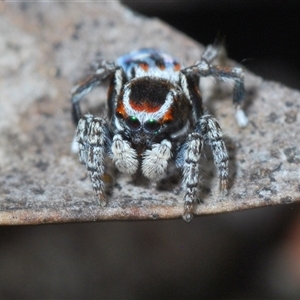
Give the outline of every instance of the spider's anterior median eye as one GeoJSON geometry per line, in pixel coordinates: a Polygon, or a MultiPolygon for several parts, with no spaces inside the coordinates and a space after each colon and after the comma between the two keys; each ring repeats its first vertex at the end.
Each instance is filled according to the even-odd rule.
{"type": "Polygon", "coordinates": [[[141,125],[139,119],[138,121],[137,117],[133,116],[129,116],[126,120],[126,123],[129,128],[133,130],[137,130],[140,129],[141,125]]]}
{"type": "Polygon", "coordinates": [[[144,123],[144,128],[149,132],[155,132],[159,130],[160,126],[161,126],[159,122],[153,119],[150,119],[144,123]]]}

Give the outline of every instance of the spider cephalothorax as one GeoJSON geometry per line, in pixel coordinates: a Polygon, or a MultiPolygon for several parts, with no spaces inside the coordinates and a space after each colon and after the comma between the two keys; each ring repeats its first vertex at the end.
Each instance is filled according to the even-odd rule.
{"type": "Polygon", "coordinates": [[[240,107],[244,94],[243,71],[239,68],[229,69],[210,65],[211,61],[216,57],[218,50],[215,46],[209,46],[198,63],[190,67],[182,69],[179,63],[170,56],[160,51],[153,49],[143,49],[120,57],[115,64],[102,61],[97,67],[95,73],[72,90],[73,119],[77,126],[76,139],[79,146],[79,159],[86,167],[91,179],[93,188],[100,200],[101,206],[106,204],[103,179],[104,171],[104,159],[105,153],[111,158],[118,170],[125,173],[134,174],[140,171],[146,178],[157,179],[164,175],[170,161],[174,161],[176,165],[182,172],[182,188],[185,192],[183,217],[187,221],[191,220],[193,203],[197,200],[197,188],[199,180],[199,161],[204,143],[211,147],[220,182],[221,191],[227,191],[228,171],[228,163],[229,159],[220,126],[214,117],[204,113],[199,84],[200,77],[212,76],[221,79],[229,79],[235,82],[233,100],[237,110],[236,116],[238,124],[242,127],[247,125],[247,119],[240,107]],[[79,104],[81,99],[95,87],[107,78],[111,79],[108,94],[108,116],[107,120],[90,114],[82,116],[79,104]]]}
{"type": "Polygon", "coordinates": [[[177,84],[174,84],[166,79],[156,78],[146,76],[133,79],[126,84],[118,97],[115,113],[112,118],[116,118],[113,122],[117,130],[123,130],[128,137],[130,137],[132,143],[136,147],[152,142],[160,142],[167,136],[180,130],[185,126],[189,119],[189,115],[191,110],[191,106],[189,101],[177,84]]]}

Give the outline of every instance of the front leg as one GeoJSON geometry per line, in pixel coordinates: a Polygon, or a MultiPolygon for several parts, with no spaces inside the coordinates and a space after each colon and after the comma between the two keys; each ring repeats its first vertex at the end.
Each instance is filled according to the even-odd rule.
{"type": "Polygon", "coordinates": [[[101,61],[97,66],[95,73],[84,80],[77,85],[73,87],[71,91],[72,97],[71,96],[72,108],[72,115],[75,125],[77,125],[82,115],[81,114],[80,103],[81,99],[89,93],[103,81],[116,71],[117,67],[112,63],[104,61],[101,61]]]}
{"type": "Polygon", "coordinates": [[[106,122],[101,118],[90,115],[86,115],[80,119],[78,124],[76,133],[76,137],[79,147],[79,159],[81,163],[85,165],[91,180],[93,189],[98,197],[99,199],[99,204],[102,206],[106,206],[105,187],[103,179],[104,167],[104,157],[106,142],[109,138],[109,135],[106,122]]]}
{"type": "Polygon", "coordinates": [[[182,189],[186,191],[184,198],[184,208],[183,219],[188,222],[192,221],[193,216],[192,212],[193,208],[193,205],[196,201],[198,197],[197,193],[198,189],[199,175],[199,162],[201,154],[203,147],[203,141],[200,133],[190,133],[187,138],[180,150],[178,156],[176,160],[177,165],[182,169],[182,176],[183,174],[182,183],[182,189]]]}
{"type": "Polygon", "coordinates": [[[236,113],[235,115],[237,123],[239,127],[246,127],[248,123],[248,119],[241,107],[245,96],[244,77],[244,73],[242,69],[238,67],[232,68],[211,65],[209,60],[214,59],[216,55],[215,51],[211,50],[204,53],[204,54],[200,61],[194,65],[185,69],[180,71],[188,78],[193,76],[204,77],[211,76],[218,79],[225,81],[230,80],[234,81],[233,98],[233,102],[236,108],[236,113]]]}

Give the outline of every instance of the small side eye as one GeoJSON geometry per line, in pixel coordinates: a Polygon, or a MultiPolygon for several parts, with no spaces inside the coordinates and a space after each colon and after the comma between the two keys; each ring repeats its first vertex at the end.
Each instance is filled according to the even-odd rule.
{"type": "Polygon", "coordinates": [[[128,127],[132,130],[139,130],[141,126],[140,121],[136,118],[138,117],[132,116],[130,116],[126,119],[126,123],[128,127]]]}
{"type": "Polygon", "coordinates": [[[116,112],[115,114],[118,119],[122,119],[123,118],[123,114],[121,112],[117,111],[116,112]]]}
{"type": "Polygon", "coordinates": [[[149,132],[155,132],[159,130],[161,126],[159,122],[153,119],[150,119],[144,123],[144,128],[149,132]]]}

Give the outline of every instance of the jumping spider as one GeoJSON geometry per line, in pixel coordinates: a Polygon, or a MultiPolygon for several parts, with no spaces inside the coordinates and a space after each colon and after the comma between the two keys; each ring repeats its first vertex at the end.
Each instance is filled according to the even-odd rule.
{"type": "Polygon", "coordinates": [[[193,204],[197,199],[197,189],[199,178],[199,161],[204,144],[210,145],[220,182],[220,188],[223,193],[227,191],[229,158],[218,121],[211,115],[205,114],[199,84],[199,78],[211,76],[218,79],[234,81],[233,102],[236,107],[236,117],[238,125],[242,127],[247,126],[247,118],[240,106],[244,96],[244,89],[243,72],[241,68],[229,68],[210,65],[218,53],[218,47],[210,45],[203,54],[199,62],[187,68],[181,69],[181,65],[173,58],[163,52],[152,49],[144,49],[122,56],[114,64],[102,60],[97,66],[94,74],[73,88],[72,95],[73,120],[77,126],[76,137],[79,149],[79,160],[85,165],[91,180],[93,189],[99,198],[101,206],[106,204],[104,177],[104,157],[106,153],[120,172],[132,174],[141,173],[147,178],[158,179],[164,174],[171,160],[175,162],[176,167],[182,171],[182,188],[185,193],[183,200],[184,205],[183,217],[187,222],[192,219],[193,204]],[[110,81],[107,100],[108,112],[107,120],[90,114],[82,116],[80,108],[80,100],[108,77],[110,81]]]}

